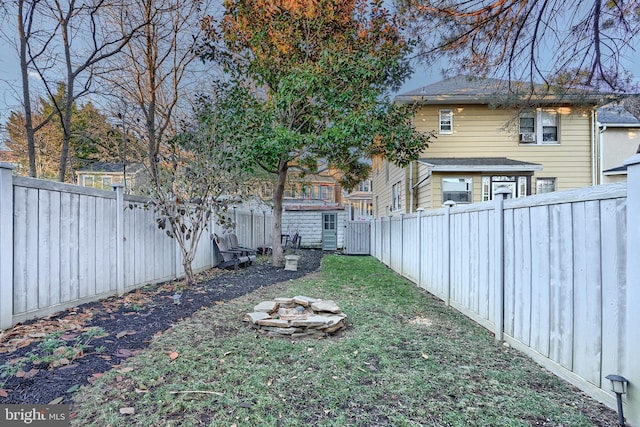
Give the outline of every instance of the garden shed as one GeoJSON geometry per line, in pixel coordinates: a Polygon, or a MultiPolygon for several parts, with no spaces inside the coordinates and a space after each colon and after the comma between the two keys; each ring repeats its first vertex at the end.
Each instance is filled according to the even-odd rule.
{"type": "Polygon", "coordinates": [[[301,247],[308,248],[314,248],[326,250],[334,250],[344,247],[344,225],[347,218],[347,214],[343,206],[329,205],[285,204],[283,213],[282,224],[282,231],[283,235],[294,235],[296,232],[301,238],[301,247]]]}

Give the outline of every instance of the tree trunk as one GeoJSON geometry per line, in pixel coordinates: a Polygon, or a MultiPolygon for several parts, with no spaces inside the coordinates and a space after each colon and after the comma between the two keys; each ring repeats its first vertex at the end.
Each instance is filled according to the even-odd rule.
{"type": "Polygon", "coordinates": [[[71,13],[74,9],[74,4],[71,2],[69,14],[66,18],[60,20],[60,28],[63,41],[63,45],[66,69],[66,77],[64,97],[62,101],[64,105],[64,111],[59,111],[59,106],[56,102],[56,108],[60,117],[63,130],[63,137],[60,160],[58,181],[65,182],[70,149],[71,135],[71,121],[74,98],[74,92],[75,78],[71,53],[71,41],[69,29],[71,13]]]}
{"type": "Polygon", "coordinates": [[[19,49],[21,73],[25,121],[25,127],[27,143],[29,170],[29,177],[37,177],[35,146],[35,132],[33,128],[32,117],[32,112],[30,100],[29,79],[27,57],[27,34],[24,25],[24,11],[25,1],[23,0],[18,2],[18,21],[19,43],[19,49]]]}
{"type": "Polygon", "coordinates": [[[187,285],[191,285],[195,283],[195,279],[192,267],[192,263],[193,257],[188,256],[183,254],[183,266],[185,273],[187,285]]]}
{"type": "Polygon", "coordinates": [[[272,265],[278,267],[282,267],[284,264],[283,248],[281,243],[282,225],[283,201],[284,192],[287,175],[288,165],[287,161],[281,159],[278,169],[278,175],[277,182],[273,197],[274,207],[272,237],[272,265]]]}

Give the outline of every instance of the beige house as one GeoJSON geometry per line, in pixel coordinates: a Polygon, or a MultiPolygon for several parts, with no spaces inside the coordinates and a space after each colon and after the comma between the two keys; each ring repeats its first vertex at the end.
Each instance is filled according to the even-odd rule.
{"type": "Polygon", "coordinates": [[[112,184],[119,183],[123,184],[126,193],[131,193],[138,184],[147,183],[145,167],[141,164],[128,164],[125,166],[121,163],[95,162],[76,171],[77,185],[108,190],[112,188],[112,184]]]}
{"type": "Polygon", "coordinates": [[[600,160],[600,182],[604,184],[613,182],[626,181],[627,177],[627,170],[623,162],[636,153],[640,145],[640,120],[633,115],[620,103],[612,103],[598,108],[598,116],[600,160]]]}
{"type": "MultiPolygon", "coordinates": [[[[505,186],[515,197],[598,184],[598,145],[596,119],[596,107],[601,99],[597,96],[583,93],[567,94],[561,97],[549,92],[534,96],[519,96],[509,89],[509,82],[495,79],[483,79],[458,76],[396,96],[396,102],[418,104],[414,122],[418,131],[434,131],[435,137],[420,159],[401,169],[380,159],[373,160],[373,208],[375,217],[414,212],[419,208],[430,209],[442,207],[445,201],[450,200],[460,203],[471,203],[491,200],[496,190],[505,186]]],[[[518,86],[512,82],[511,89],[518,86]]]]}

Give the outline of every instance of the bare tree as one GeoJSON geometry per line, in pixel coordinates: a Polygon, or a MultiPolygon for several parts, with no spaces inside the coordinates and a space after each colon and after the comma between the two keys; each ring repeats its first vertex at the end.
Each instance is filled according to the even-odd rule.
{"type": "MultiPolygon", "coordinates": [[[[33,70],[35,62],[47,57],[57,26],[44,25],[40,17],[44,7],[44,2],[39,0],[28,1],[24,0],[17,0],[11,6],[16,7],[10,11],[16,16],[17,48],[20,66],[21,96],[24,112],[24,123],[27,148],[29,176],[34,177],[38,176],[38,169],[36,163],[36,152],[37,148],[36,133],[48,124],[53,116],[53,112],[34,123],[34,113],[31,100],[30,70],[33,70]]],[[[8,32],[3,32],[3,38],[9,43],[15,43],[12,31],[14,27],[10,24],[8,32]]],[[[3,7],[9,7],[6,2],[3,7]]],[[[42,69],[48,66],[43,64],[42,69]]]]}
{"type": "Polygon", "coordinates": [[[636,0],[607,1],[603,0],[581,1],[547,0],[542,1],[524,0],[476,0],[462,1],[440,0],[396,0],[397,9],[407,18],[409,32],[419,37],[419,56],[428,63],[445,54],[453,62],[452,69],[464,70],[477,75],[490,74],[508,76],[509,80],[521,80],[535,82],[560,85],[575,88],[593,88],[618,91],[628,90],[631,86],[631,78],[626,61],[629,55],[634,54],[640,28],[640,2],[636,0]]]}
{"type": "Polygon", "coordinates": [[[113,112],[127,118],[124,126],[134,131],[145,140],[147,163],[153,185],[160,186],[158,164],[161,160],[163,144],[176,132],[177,114],[181,102],[189,99],[189,86],[194,83],[192,74],[197,56],[194,47],[200,33],[202,13],[209,7],[208,1],[174,0],[134,0],[128,7],[126,16],[114,8],[110,17],[111,24],[118,29],[123,38],[137,27],[141,27],[141,33],[131,40],[122,54],[106,63],[99,74],[110,94],[118,98],[114,104],[122,106],[124,101],[128,110],[125,115],[122,111],[113,112]]]}

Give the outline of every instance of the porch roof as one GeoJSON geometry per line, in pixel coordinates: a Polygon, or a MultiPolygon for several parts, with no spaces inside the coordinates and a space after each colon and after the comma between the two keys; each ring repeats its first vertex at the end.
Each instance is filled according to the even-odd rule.
{"type": "Polygon", "coordinates": [[[419,163],[429,167],[430,171],[449,172],[529,172],[540,171],[543,169],[541,164],[527,162],[500,157],[469,157],[461,158],[451,157],[449,158],[423,158],[418,160],[419,163]]]}

